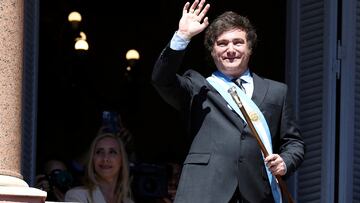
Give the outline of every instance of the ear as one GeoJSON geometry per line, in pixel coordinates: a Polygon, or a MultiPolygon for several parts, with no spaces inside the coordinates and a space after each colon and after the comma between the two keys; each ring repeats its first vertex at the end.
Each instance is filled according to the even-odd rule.
{"type": "Polygon", "coordinates": [[[214,60],[215,53],[213,48],[210,53],[211,56],[214,60]]]}
{"type": "Polygon", "coordinates": [[[253,52],[253,49],[251,47],[247,47],[249,48],[249,55],[251,56],[253,52]]]}

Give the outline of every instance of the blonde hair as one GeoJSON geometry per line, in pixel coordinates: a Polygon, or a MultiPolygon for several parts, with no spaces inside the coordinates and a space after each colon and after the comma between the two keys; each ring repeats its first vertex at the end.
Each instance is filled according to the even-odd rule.
{"type": "Polygon", "coordinates": [[[125,199],[130,198],[130,194],[131,192],[130,188],[129,173],[129,167],[127,159],[127,156],[124,145],[120,137],[113,133],[104,132],[100,132],[94,140],[92,141],[88,156],[87,167],[85,178],[85,187],[89,189],[90,195],[98,184],[97,175],[94,168],[93,158],[95,153],[95,148],[97,143],[104,138],[112,138],[116,140],[118,144],[120,149],[120,153],[122,157],[122,164],[119,175],[117,179],[114,193],[116,198],[116,203],[121,203],[125,201],[125,199]]]}

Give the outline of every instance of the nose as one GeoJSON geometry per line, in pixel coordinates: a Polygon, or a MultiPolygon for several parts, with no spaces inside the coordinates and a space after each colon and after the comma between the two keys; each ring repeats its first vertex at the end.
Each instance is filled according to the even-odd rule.
{"type": "Polygon", "coordinates": [[[110,160],[110,159],[109,155],[105,154],[103,155],[101,156],[103,157],[101,157],[104,162],[109,162],[110,160]]]}
{"type": "Polygon", "coordinates": [[[235,47],[233,43],[229,43],[227,49],[227,53],[230,55],[232,55],[236,53],[236,51],[235,47]]]}

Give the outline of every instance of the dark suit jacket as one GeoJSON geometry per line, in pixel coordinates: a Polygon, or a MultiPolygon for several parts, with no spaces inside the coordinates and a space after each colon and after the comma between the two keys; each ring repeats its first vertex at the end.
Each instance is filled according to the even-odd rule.
{"type": "MultiPolygon", "coordinates": [[[[231,198],[237,186],[244,200],[252,203],[261,202],[274,202],[260,149],[247,126],[237,114],[228,107],[227,103],[219,93],[207,82],[206,78],[195,71],[189,70],[181,77],[177,72],[181,64],[185,51],[175,51],[166,46],[156,63],[153,72],[152,79],[155,87],[164,100],[186,115],[189,127],[189,133],[192,138],[192,143],[184,164],[176,197],[175,202],[180,203],[227,203],[231,198]]],[[[281,155],[287,167],[287,175],[291,174],[302,162],[304,155],[304,144],[298,129],[293,121],[287,98],[287,88],[285,84],[261,78],[253,73],[254,90],[252,99],[258,106],[266,118],[272,135],[273,151],[281,155]]]]}

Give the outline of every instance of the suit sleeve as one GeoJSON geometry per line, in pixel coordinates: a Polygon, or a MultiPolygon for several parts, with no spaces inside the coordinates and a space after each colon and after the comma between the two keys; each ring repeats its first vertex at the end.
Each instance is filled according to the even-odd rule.
{"type": "Polygon", "coordinates": [[[188,89],[191,87],[187,83],[188,78],[178,75],[177,73],[181,66],[182,61],[186,50],[179,51],[173,50],[168,46],[162,51],[155,64],[152,74],[152,83],[162,98],[168,103],[178,110],[182,110],[188,102],[190,97],[188,89]]]}
{"type": "Polygon", "coordinates": [[[287,167],[287,172],[285,178],[291,175],[301,164],[304,158],[305,150],[305,144],[301,136],[300,130],[295,121],[290,98],[288,97],[287,88],[286,86],[285,91],[286,98],[285,96],[282,112],[281,118],[280,135],[280,155],[283,159],[287,167]]]}

